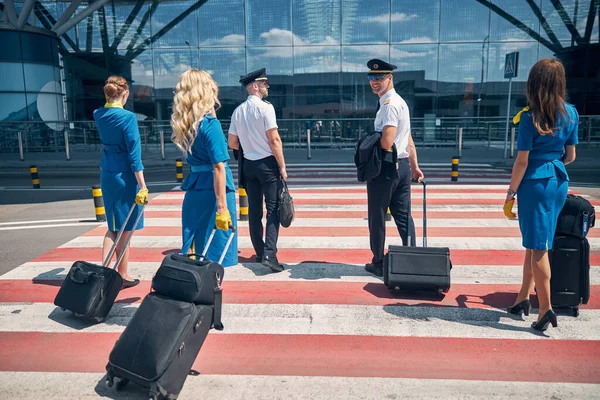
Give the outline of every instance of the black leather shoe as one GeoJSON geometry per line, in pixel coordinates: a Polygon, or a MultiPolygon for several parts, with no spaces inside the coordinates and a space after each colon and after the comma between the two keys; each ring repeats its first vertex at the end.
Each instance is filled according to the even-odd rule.
{"type": "Polygon", "coordinates": [[[261,263],[263,265],[270,268],[273,272],[282,272],[284,269],[283,265],[280,264],[275,256],[267,256],[265,255],[261,263]]]}
{"type": "Polygon", "coordinates": [[[558,326],[557,321],[557,317],[553,310],[549,310],[540,320],[539,322],[535,322],[531,324],[532,328],[538,331],[545,331],[551,322],[552,326],[556,328],[558,326]]]}
{"type": "Polygon", "coordinates": [[[135,279],[132,281],[127,280],[123,279],[122,289],[124,289],[136,286],[140,283],[140,281],[139,279],[135,279]]]}
{"type": "Polygon", "coordinates": [[[262,263],[263,257],[262,255],[256,255],[256,261],[254,262],[258,263],[262,263]]]}
{"type": "Polygon", "coordinates": [[[365,270],[377,276],[382,277],[383,275],[383,264],[381,263],[370,263],[365,265],[365,270]]]}
{"type": "Polygon", "coordinates": [[[526,299],[521,302],[517,304],[512,307],[508,307],[507,310],[509,313],[517,315],[521,315],[522,312],[526,316],[528,316],[530,312],[531,308],[531,304],[529,300],[530,299],[526,299]]]}

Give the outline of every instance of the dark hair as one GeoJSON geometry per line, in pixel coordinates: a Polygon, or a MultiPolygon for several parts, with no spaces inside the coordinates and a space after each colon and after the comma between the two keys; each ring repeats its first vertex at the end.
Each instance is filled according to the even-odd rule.
{"type": "Polygon", "coordinates": [[[129,90],[128,84],[124,77],[116,76],[110,76],[106,81],[104,88],[104,92],[107,99],[116,99],[123,95],[124,92],[129,90]]]}
{"type": "Polygon", "coordinates": [[[540,135],[550,134],[554,135],[553,129],[557,128],[558,121],[562,116],[564,120],[568,115],[565,107],[566,91],[566,83],[565,70],[560,60],[552,58],[545,58],[540,60],[531,68],[527,83],[527,96],[528,104],[532,112],[532,121],[540,135]]]}

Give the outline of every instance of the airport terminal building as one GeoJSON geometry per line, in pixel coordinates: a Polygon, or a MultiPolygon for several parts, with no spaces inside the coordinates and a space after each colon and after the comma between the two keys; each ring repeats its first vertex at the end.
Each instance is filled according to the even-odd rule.
{"type": "Polygon", "coordinates": [[[333,126],[340,136],[330,135],[331,142],[343,137],[345,128],[353,138],[356,121],[369,121],[375,116],[377,100],[366,79],[367,60],[378,57],[399,66],[394,75],[396,90],[407,102],[416,126],[440,126],[440,120],[460,119],[463,124],[481,123],[514,114],[525,105],[525,84],[530,66],[543,57],[558,57],[567,69],[569,98],[582,116],[600,115],[600,85],[599,0],[210,0],[190,1],[126,0],[66,1],[5,0],[0,6],[0,131],[24,121],[44,123],[44,129],[62,129],[61,121],[92,121],[92,111],[104,103],[102,88],[105,79],[113,73],[129,79],[132,93],[126,107],[138,114],[139,121],[169,121],[173,92],[179,74],[192,67],[209,71],[220,87],[221,108],[217,114],[225,123],[246,96],[238,82],[241,75],[265,66],[271,85],[269,100],[275,107],[278,118],[293,131],[308,121],[333,126]],[[505,55],[519,51],[518,74],[512,81],[511,96],[508,103],[509,80],[504,78],[505,55]]]}

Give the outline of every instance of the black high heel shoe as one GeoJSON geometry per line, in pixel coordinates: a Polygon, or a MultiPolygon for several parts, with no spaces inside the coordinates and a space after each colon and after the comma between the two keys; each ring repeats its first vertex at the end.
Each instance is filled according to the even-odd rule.
{"type": "Polygon", "coordinates": [[[526,317],[530,314],[531,306],[530,300],[526,299],[512,307],[508,307],[507,310],[510,314],[520,315],[522,311],[526,317]]]}
{"type": "Polygon", "coordinates": [[[553,310],[549,310],[540,320],[541,321],[532,323],[531,327],[536,330],[544,332],[548,327],[549,324],[551,323],[553,327],[557,328],[557,317],[553,310]]]}

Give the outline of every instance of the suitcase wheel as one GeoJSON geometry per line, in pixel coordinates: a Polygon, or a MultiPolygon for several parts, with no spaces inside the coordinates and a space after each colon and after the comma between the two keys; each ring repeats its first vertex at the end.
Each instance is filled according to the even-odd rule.
{"type": "Polygon", "coordinates": [[[118,391],[124,389],[126,385],[130,382],[128,379],[127,379],[124,378],[119,380],[116,386],[116,390],[118,391]]]}
{"type": "Polygon", "coordinates": [[[101,317],[94,317],[94,320],[99,323],[103,322],[105,318],[101,317]]]}
{"type": "Polygon", "coordinates": [[[442,297],[446,296],[444,294],[444,290],[442,289],[438,289],[437,292],[438,296],[442,297]]]}
{"type": "Polygon", "coordinates": [[[62,310],[60,311],[64,311],[62,312],[67,311],[67,309],[63,307],[59,308],[62,310]]]}
{"type": "Polygon", "coordinates": [[[75,313],[73,314],[77,317],[83,317],[83,315],[79,313],[75,313]]]}
{"type": "Polygon", "coordinates": [[[114,382],[113,378],[108,376],[107,377],[105,383],[105,384],[107,388],[111,388],[113,386],[114,382]]]}
{"type": "Polygon", "coordinates": [[[577,308],[573,308],[572,312],[574,317],[578,317],[580,313],[579,310],[579,308],[575,307],[577,308]]]}
{"type": "Polygon", "coordinates": [[[222,330],[224,329],[224,325],[221,323],[215,323],[214,325],[214,329],[218,330],[222,330]]]}

